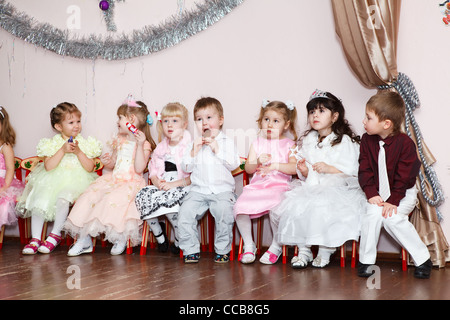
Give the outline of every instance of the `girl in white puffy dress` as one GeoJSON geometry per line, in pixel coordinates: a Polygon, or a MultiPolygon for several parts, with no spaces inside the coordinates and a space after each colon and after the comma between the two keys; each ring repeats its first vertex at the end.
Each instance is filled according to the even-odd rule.
{"type": "Polygon", "coordinates": [[[308,121],[311,127],[300,140],[300,144],[293,151],[298,160],[297,167],[297,172],[300,179],[295,181],[291,185],[292,189],[285,193],[284,199],[272,213],[273,219],[280,221],[277,236],[280,243],[286,245],[297,245],[300,253],[290,261],[293,268],[305,268],[309,262],[313,261],[312,265],[316,267],[323,267],[329,264],[331,254],[340,246],[348,240],[358,240],[360,231],[360,216],[366,199],[357,181],[359,150],[359,137],[354,134],[345,118],[345,110],[340,100],[330,93],[316,90],[307,105],[308,121]],[[310,249],[311,245],[319,245],[318,256],[314,260],[310,249]]]}

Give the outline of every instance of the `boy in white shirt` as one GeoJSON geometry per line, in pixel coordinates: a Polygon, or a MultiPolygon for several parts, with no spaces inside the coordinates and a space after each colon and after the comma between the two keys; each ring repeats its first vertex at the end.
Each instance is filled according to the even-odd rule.
{"type": "Polygon", "coordinates": [[[200,246],[197,227],[197,223],[209,209],[215,220],[215,263],[229,262],[229,253],[231,249],[233,237],[232,231],[234,223],[233,208],[236,200],[235,189],[235,181],[231,173],[235,169],[240,165],[240,159],[234,142],[221,131],[224,120],[223,109],[221,104],[217,99],[208,97],[198,100],[193,110],[196,127],[201,135],[193,141],[191,148],[187,148],[182,161],[183,170],[191,174],[191,188],[189,193],[184,199],[179,211],[178,219],[179,245],[183,251],[185,264],[198,262],[200,255],[200,246]]]}

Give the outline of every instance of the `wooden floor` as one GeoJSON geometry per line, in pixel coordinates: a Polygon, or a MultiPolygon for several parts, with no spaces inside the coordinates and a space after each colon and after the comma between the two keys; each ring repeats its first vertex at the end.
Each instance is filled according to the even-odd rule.
{"type": "Polygon", "coordinates": [[[236,261],[225,264],[218,264],[213,262],[211,253],[202,253],[200,263],[185,265],[180,258],[171,254],[161,254],[154,249],[148,250],[146,256],[139,256],[139,248],[134,248],[134,253],[130,255],[113,256],[109,254],[110,247],[97,246],[95,253],[74,257],[66,257],[68,246],[60,246],[50,255],[39,254],[32,256],[21,255],[21,244],[13,239],[5,239],[0,255],[0,300],[194,300],[350,300],[441,300],[450,299],[450,271],[445,269],[434,269],[430,280],[420,280],[413,277],[414,268],[410,266],[406,272],[401,271],[401,261],[379,262],[380,276],[376,282],[380,288],[369,289],[367,280],[356,276],[356,269],[352,269],[348,262],[346,268],[341,268],[337,258],[325,269],[308,268],[303,270],[294,270],[287,264],[278,263],[271,266],[263,265],[257,262],[251,265],[244,265],[236,261]]]}

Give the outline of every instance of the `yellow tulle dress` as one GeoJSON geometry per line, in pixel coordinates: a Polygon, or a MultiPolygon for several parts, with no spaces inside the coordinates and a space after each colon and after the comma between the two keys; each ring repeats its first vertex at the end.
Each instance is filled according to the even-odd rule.
{"type": "MultiPolygon", "coordinates": [[[[63,199],[73,203],[80,195],[98,176],[95,172],[88,172],[82,166],[76,155],[72,153],[66,153],[57,167],[49,171],[46,170],[43,162],[39,163],[29,175],[26,180],[26,186],[16,206],[16,212],[18,216],[25,218],[35,215],[42,216],[45,221],[54,221],[56,212],[56,200],[63,199]]],[[[41,139],[37,146],[37,156],[44,157],[51,157],[61,148],[66,141],[59,133],[50,139],[47,138],[41,139]]],[[[80,135],[73,139],[78,142],[79,147],[88,158],[94,158],[100,156],[102,151],[102,146],[101,142],[92,137],[84,138],[80,135]]]]}

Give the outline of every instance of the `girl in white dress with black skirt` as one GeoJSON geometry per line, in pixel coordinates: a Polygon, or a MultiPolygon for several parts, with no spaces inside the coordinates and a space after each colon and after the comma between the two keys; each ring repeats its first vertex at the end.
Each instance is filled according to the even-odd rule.
{"type": "Polygon", "coordinates": [[[159,143],[153,153],[149,166],[149,175],[152,185],[149,185],[140,190],[136,196],[135,202],[142,220],[146,220],[158,243],[158,251],[165,252],[168,250],[169,242],[165,233],[165,226],[163,222],[159,222],[158,217],[165,215],[173,227],[175,242],[171,252],[178,253],[178,235],[177,220],[179,207],[189,188],[190,182],[189,174],[185,173],[180,166],[181,160],[186,147],[190,145],[191,139],[190,133],[186,130],[188,122],[188,111],[184,106],[178,103],[170,103],[161,110],[161,122],[158,123],[158,130],[164,135],[164,139],[159,143]]]}

